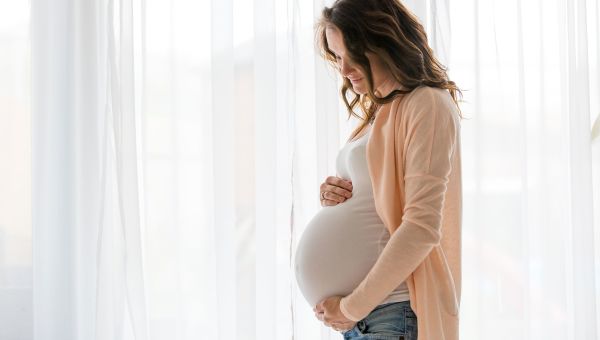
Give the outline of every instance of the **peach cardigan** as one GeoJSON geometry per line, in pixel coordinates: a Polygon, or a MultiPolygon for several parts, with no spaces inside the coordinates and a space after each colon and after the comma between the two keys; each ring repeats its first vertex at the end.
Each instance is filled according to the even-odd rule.
{"type": "Polygon", "coordinates": [[[462,204],[460,144],[460,119],[457,108],[447,90],[421,85],[408,94],[395,98],[387,110],[383,110],[376,115],[366,149],[367,162],[372,183],[376,210],[391,235],[390,239],[374,266],[355,290],[340,301],[341,312],[349,319],[355,321],[362,320],[405,279],[409,290],[411,307],[417,315],[419,340],[457,340],[459,336],[459,310],[461,286],[461,226],[462,204]]]}

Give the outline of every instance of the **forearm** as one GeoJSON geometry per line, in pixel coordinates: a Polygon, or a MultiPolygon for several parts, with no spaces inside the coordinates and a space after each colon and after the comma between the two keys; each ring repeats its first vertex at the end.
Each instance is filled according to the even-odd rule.
{"type": "Polygon", "coordinates": [[[365,317],[414,271],[430,252],[435,245],[439,244],[439,237],[436,233],[432,233],[430,229],[405,220],[400,227],[393,233],[378,259],[368,274],[353,292],[341,300],[340,308],[345,317],[353,321],[360,321],[365,317]]]}

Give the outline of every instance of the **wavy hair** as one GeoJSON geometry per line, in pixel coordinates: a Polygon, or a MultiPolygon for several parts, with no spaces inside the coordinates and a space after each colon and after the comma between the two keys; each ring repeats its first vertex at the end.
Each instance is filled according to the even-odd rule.
{"type": "Polygon", "coordinates": [[[352,115],[363,121],[353,133],[351,139],[369,123],[379,106],[392,101],[395,97],[409,93],[417,87],[424,85],[448,90],[459,111],[459,116],[463,118],[459,103],[463,96],[462,92],[453,81],[448,80],[447,69],[435,58],[433,50],[429,47],[426,32],[416,16],[411,12],[398,0],[337,0],[329,7],[324,7],[315,28],[318,53],[335,68],[339,70],[334,53],[329,48],[325,32],[326,28],[331,25],[339,29],[342,34],[348,57],[356,66],[362,70],[367,80],[367,93],[363,95],[355,93],[349,79],[344,78],[340,93],[349,113],[348,118],[352,115]],[[384,97],[375,96],[372,72],[366,52],[374,53],[379,57],[392,75],[406,90],[397,89],[384,97]],[[353,111],[358,104],[365,115],[364,119],[353,111]],[[349,100],[347,95],[349,91],[354,96],[349,100]],[[456,98],[459,92],[461,99],[456,98]]]}

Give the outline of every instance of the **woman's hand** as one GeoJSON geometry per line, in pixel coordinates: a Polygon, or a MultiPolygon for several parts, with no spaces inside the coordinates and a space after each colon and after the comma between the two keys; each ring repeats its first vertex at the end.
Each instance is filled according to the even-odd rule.
{"type": "Polygon", "coordinates": [[[346,318],[342,313],[340,309],[340,301],[343,296],[332,296],[322,301],[316,305],[313,309],[317,318],[323,322],[326,326],[331,327],[337,331],[346,331],[352,329],[357,323],[346,318]]]}
{"type": "Polygon", "coordinates": [[[321,206],[333,206],[343,202],[348,198],[352,197],[352,188],[353,190],[352,182],[335,176],[330,176],[326,178],[325,182],[321,184],[320,189],[320,195],[326,199],[321,199],[321,206]]]}

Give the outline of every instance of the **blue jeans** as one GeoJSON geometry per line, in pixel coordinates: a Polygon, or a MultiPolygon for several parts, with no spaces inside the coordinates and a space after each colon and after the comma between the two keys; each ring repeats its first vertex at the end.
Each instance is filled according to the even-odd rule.
{"type": "Polygon", "coordinates": [[[397,302],[389,303],[378,306],[365,318],[357,322],[354,328],[347,331],[341,332],[345,340],[417,340],[417,317],[410,305],[410,301],[397,302]]]}

